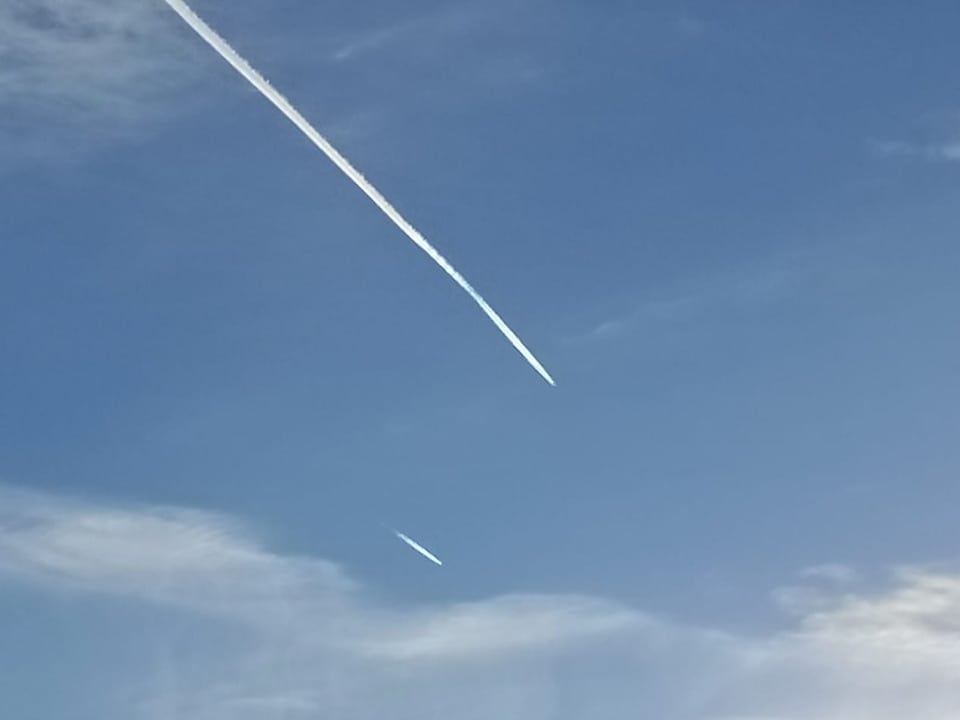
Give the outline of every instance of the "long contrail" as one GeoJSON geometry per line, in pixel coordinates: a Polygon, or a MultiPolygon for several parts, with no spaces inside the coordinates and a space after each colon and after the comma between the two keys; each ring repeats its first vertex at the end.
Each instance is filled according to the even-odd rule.
{"type": "Polygon", "coordinates": [[[394,535],[413,549],[436,564],[442,566],[442,561],[425,548],[415,541],[403,533],[398,531],[394,530],[394,535]]]}
{"type": "Polygon", "coordinates": [[[514,347],[539,374],[552,386],[557,385],[548,372],[507,324],[471,285],[389,202],[385,197],[302,116],[284,96],[280,93],[192,10],[183,0],[164,0],[168,5],[205,41],[275,106],[378,206],[408,237],[432,259],[471,297],[514,347]]]}

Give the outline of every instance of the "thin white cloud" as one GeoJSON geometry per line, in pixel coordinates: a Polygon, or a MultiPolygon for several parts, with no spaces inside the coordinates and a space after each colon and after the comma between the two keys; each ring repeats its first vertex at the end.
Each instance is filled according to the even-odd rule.
{"type": "Polygon", "coordinates": [[[800,582],[776,588],[772,594],[772,599],[780,609],[789,614],[800,617],[804,617],[832,605],[839,589],[851,586],[858,581],[859,575],[853,568],[837,563],[826,563],[802,569],[799,573],[800,582]]]}
{"type": "MultiPolygon", "coordinates": [[[[824,593],[823,602],[782,631],[750,637],[669,622],[605,599],[559,595],[518,595],[408,609],[377,602],[328,561],[273,553],[235,523],[218,515],[171,508],[123,508],[86,505],[49,497],[7,492],[0,494],[0,586],[13,583],[57,593],[82,592],[92,601],[124,599],[144,608],[171,608],[204,618],[158,666],[145,665],[124,706],[103,709],[104,720],[185,717],[197,720],[292,718],[414,718],[536,720],[587,718],[594,720],[647,716],[668,720],[954,720],[960,716],[960,574],[914,569],[898,570],[887,590],[855,590],[855,579],[843,574],[844,592],[824,593]]],[[[832,572],[805,574],[815,582],[831,585],[838,573],[832,572]]],[[[115,690],[116,678],[105,671],[99,682],[115,690]]],[[[5,644],[0,654],[23,650],[5,644]]]]}
{"type": "Polygon", "coordinates": [[[178,38],[168,31],[170,25],[165,6],[151,0],[3,0],[0,4],[0,108],[9,124],[19,117],[22,123],[52,119],[67,120],[71,118],[100,119],[110,117],[136,119],[189,76],[189,56],[178,38]]]}
{"type": "Polygon", "coordinates": [[[938,142],[923,143],[900,141],[874,141],[869,144],[874,152],[883,157],[912,159],[933,162],[960,162],[960,140],[952,139],[938,142]]]}
{"type": "Polygon", "coordinates": [[[146,512],[113,507],[96,507],[8,490],[0,492],[0,573],[35,584],[131,597],[152,602],[238,617],[251,623],[270,619],[262,612],[279,597],[304,598],[344,598],[352,592],[352,584],[331,562],[288,558],[281,562],[241,532],[234,522],[214,514],[176,508],[152,508],[146,512]]]}
{"type": "Polygon", "coordinates": [[[414,17],[406,17],[391,23],[353,32],[341,38],[332,54],[332,59],[337,62],[354,61],[366,56],[403,46],[406,50],[424,54],[431,54],[441,46],[455,42],[487,17],[488,9],[482,6],[456,5],[446,5],[432,12],[414,17]]]}
{"type": "Polygon", "coordinates": [[[800,572],[801,576],[808,579],[819,580],[840,584],[849,584],[855,582],[858,578],[858,573],[853,568],[839,563],[823,563],[825,564],[816,565],[805,568],[800,572]]]}
{"type": "Polygon", "coordinates": [[[384,635],[371,639],[363,649],[373,656],[399,660],[460,658],[490,656],[505,652],[555,645],[582,637],[593,637],[629,629],[638,622],[639,616],[616,605],[589,598],[529,595],[500,597],[481,602],[458,605],[448,608],[435,608],[399,622],[384,635]]]}
{"type": "Polygon", "coordinates": [[[938,151],[941,158],[949,161],[960,162],[960,141],[953,142],[942,144],[938,146],[938,151]]]}
{"type": "Polygon", "coordinates": [[[809,274],[809,268],[799,266],[797,258],[786,258],[767,265],[722,273],[698,281],[695,285],[677,289],[674,294],[647,299],[607,319],[598,322],[589,330],[576,336],[573,341],[609,341],[658,326],[673,325],[719,309],[728,310],[781,300],[791,294],[804,274],[809,274]]]}

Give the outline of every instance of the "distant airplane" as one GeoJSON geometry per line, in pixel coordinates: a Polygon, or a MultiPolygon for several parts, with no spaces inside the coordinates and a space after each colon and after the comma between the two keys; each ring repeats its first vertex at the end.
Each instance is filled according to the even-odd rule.
{"type": "Polygon", "coordinates": [[[442,566],[442,561],[421,545],[403,533],[393,530],[395,535],[413,549],[436,564],[442,566]]]}

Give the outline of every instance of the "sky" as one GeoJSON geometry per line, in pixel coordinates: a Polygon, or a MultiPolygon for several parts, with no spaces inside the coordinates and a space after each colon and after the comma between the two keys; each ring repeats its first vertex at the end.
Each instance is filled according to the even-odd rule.
{"type": "Polygon", "coordinates": [[[0,618],[0,715],[33,720],[578,719],[747,720],[954,720],[960,715],[959,374],[960,89],[957,3],[813,3],[798,1],[372,0],[197,0],[191,5],[352,161],[500,312],[558,382],[548,387],[464,294],[282,116],[158,0],[0,0],[0,618]],[[395,527],[443,559],[437,567],[394,536],[395,527]]]}

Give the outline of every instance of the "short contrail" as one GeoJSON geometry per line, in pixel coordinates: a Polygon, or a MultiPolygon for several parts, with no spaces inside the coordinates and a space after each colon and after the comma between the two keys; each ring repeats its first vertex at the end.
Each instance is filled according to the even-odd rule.
{"type": "Polygon", "coordinates": [[[388,200],[323,137],[278,91],[211,28],[182,0],[164,0],[168,5],[205,41],[274,105],[343,172],[421,249],[432,259],[471,297],[514,347],[541,376],[552,386],[556,385],[551,376],[508,325],[458,271],[390,204],[388,200]]]}
{"type": "Polygon", "coordinates": [[[442,566],[442,561],[418,543],[403,533],[393,530],[395,535],[413,549],[436,564],[442,566]]]}

